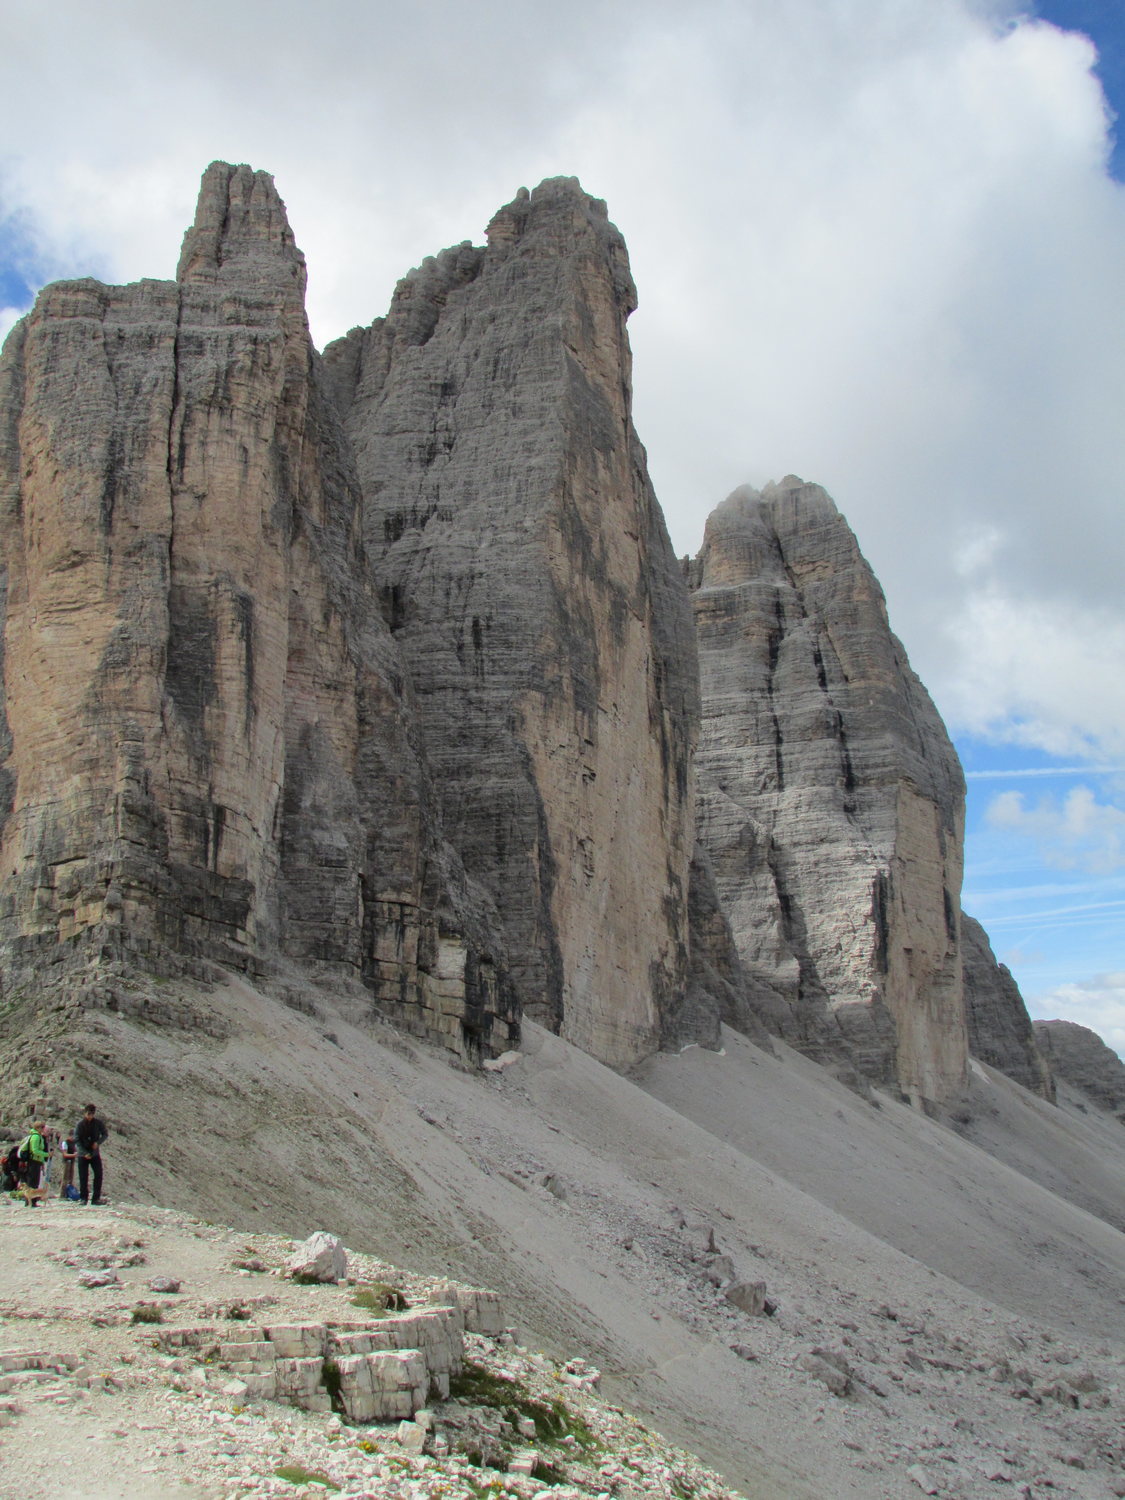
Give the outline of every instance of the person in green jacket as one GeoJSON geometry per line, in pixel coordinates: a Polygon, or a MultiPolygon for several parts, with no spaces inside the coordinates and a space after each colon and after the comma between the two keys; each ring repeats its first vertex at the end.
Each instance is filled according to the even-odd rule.
{"type": "Polygon", "coordinates": [[[29,1133],[21,1147],[21,1157],[25,1162],[25,1174],[24,1183],[27,1190],[26,1201],[30,1207],[39,1206],[40,1196],[40,1186],[43,1169],[49,1158],[49,1150],[45,1136],[45,1122],[39,1121],[33,1124],[29,1133]]]}

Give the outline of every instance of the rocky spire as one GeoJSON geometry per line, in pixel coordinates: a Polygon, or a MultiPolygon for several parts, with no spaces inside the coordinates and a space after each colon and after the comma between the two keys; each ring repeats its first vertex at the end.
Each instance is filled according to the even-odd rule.
{"type": "Polygon", "coordinates": [[[291,283],[295,295],[303,298],[306,282],[305,259],[296,245],[283,203],[270,173],[214,161],[203,174],[194,223],[185,234],[177,271],[179,283],[233,282],[244,289],[253,284],[291,283]]]}
{"type": "Polygon", "coordinates": [[[914,1102],[941,1101],[963,1086],[967,1055],[959,928],[964,783],[958,762],[939,717],[889,628],[882,594],[847,525],[823,489],[790,476],[777,485],[736,491],[710,518],[701,554],[689,568],[699,640],[703,718],[698,764],[701,833],[744,964],[753,976],[789,1006],[781,1028],[796,1043],[829,1062],[843,1050],[869,1078],[896,1085],[914,1102]]]}
{"type": "Polygon", "coordinates": [[[112,288],[90,281],[53,285],[42,294],[2,371],[7,579],[5,691],[11,734],[4,771],[12,798],[0,848],[9,982],[16,956],[127,955],[127,966],[217,962],[258,972],[285,953],[361,980],[407,1024],[433,1033],[465,1056],[490,1048],[493,1020],[515,1018],[506,1000],[502,947],[487,905],[442,837],[426,767],[414,734],[407,678],[367,585],[354,464],[308,337],[302,298],[304,265],[269,176],[216,162],[205,174],[196,221],[185,242],[179,281],[112,288]]]}
{"type": "Polygon", "coordinates": [[[387,318],[325,350],[364,486],[365,541],[384,612],[413,677],[424,736],[439,769],[446,825],[471,873],[489,889],[502,913],[523,1006],[605,1061],[627,1066],[674,1034],[687,985],[688,872],[693,842],[692,752],[698,707],[690,611],[631,422],[630,355],[624,322],[637,302],[623,242],[601,204],[570,178],[558,178],[520,195],[491,220],[486,250],[462,245],[427,262],[399,284],[387,318]]]}

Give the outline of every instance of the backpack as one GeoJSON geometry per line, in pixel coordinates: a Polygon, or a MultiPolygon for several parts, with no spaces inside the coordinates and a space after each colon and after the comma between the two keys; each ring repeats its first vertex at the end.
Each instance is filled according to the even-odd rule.
{"type": "Polygon", "coordinates": [[[80,1197],[79,1189],[70,1183],[65,1190],[65,1196],[70,1201],[78,1201],[80,1197]]]}

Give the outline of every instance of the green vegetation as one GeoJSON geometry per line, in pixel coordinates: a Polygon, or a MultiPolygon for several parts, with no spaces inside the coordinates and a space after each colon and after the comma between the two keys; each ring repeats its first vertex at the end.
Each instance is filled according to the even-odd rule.
{"type": "Polygon", "coordinates": [[[374,1283],[357,1286],[351,1298],[352,1305],[377,1315],[393,1312],[408,1310],[409,1304],[401,1290],[385,1283],[374,1283]]]}
{"type": "Polygon", "coordinates": [[[341,1488],[337,1483],[321,1471],[311,1471],[299,1464],[279,1466],[274,1472],[275,1476],[295,1485],[305,1485],[316,1484],[333,1491],[337,1491],[341,1488]]]}
{"type": "Polygon", "coordinates": [[[143,1303],[132,1308],[131,1320],[132,1324],[158,1324],[163,1322],[163,1311],[157,1304],[143,1303]]]}
{"type": "Polygon", "coordinates": [[[556,1445],[569,1435],[586,1454],[598,1450],[602,1446],[582,1416],[568,1408],[560,1397],[549,1401],[533,1396],[520,1381],[495,1375],[474,1361],[465,1361],[461,1373],[450,1380],[450,1397],[469,1404],[489,1407],[503,1412],[514,1425],[521,1416],[534,1422],[537,1441],[543,1445],[556,1445]]]}

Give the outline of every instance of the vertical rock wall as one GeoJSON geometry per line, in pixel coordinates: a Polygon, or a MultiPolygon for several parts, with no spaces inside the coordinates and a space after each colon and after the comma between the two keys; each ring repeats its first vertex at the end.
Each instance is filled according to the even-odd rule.
{"type": "Polygon", "coordinates": [[[935,710],[889,629],[882,595],[847,526],[822,489],[791,478],[760,493],[740,489],[711,516],[700,557],[688,567],[699,637],[703,714],[699,755],[700,831],[744,964],[767,994],[781,1032],[827,1061],[843,1047],[866,1076],[895,1085],[915,1102],[943,1100],[963,1085],[967,1055],[959,928],[964,786],[959,764],[935,710]]]}
{"type": "Polygon", "coordinates": [[[8,344],[0,377],[0,521],[7,575],[4,678],[9,732],[4,777],[10,795],[0,846],[4,933],[16,952],[119,939],[134,953],[193,955],[252,968],[278,952],[343,965],[459,1049],[483,1044],[496,1011],[509,1015],[486,907],[439,836],[423,768],[404,718],[408,688],[386,629],[367,596],[356,475],[334,408],[324,395],[304,316],[304,264],[269,176],[216,163],[205,174],[196,221],[185,239],[177,280],[110,289],[90,280],[48,287],[8,344]]]}
{"type": "Polygon", "coordinates": [[[1008,968],[997,962],[985,931],[977,921],[962,912],[961,923],[964,985],[970,1050],[972,1055],[995,1067],[1031,1091],[1052,1102],[1056,1096],[1050,1069],[1036,1042],[1036,1035],[1018,987],[1008,968]]]}
{"type": "Polygon", "coordinates": [[[692,751],[698,715],[690,611],[630,419],[630,357],[624,323],[636,300],[623,243],[599,204],[568,178],[522,194],[491,221],[486,250],[464,245],[427,262],[399,285],[388,317],[328,348],[325,361],[354,447],[364,495],[366,544],[387,621],[411,671],[423,735],[441,793],[445,825],[471,874],[487,887],[502,914],[523,1009],[610,1064],[628,1065],[677,1033],[687,984],[688,873],[693,841],[692,751]]]}

